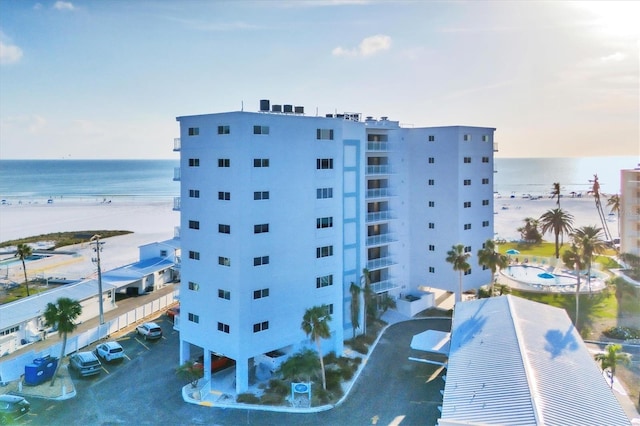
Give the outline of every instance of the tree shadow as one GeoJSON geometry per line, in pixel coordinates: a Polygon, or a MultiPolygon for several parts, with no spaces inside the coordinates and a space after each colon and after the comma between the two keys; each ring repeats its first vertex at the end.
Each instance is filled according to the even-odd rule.
{"type": "Polygon", "coordinates": [[[472,340],[475,335],[482,330],[487,321],[487,316],[479,316],[478,314],[488,299],[481,299],[485,301],[478,304],[478,308],[471,318],[466,320],[455,329],[455,339],[456,345],[450,347],[450,351],[454,352],[462,347],[472,340]]]}
{"type": "Polygon", "coordinates": [[[574,351],[578,349],[578,344],[572,332],[574,328],[571,324],[565,333],[563,333],[559,330],[549,330],[545,335],[546,343],[544,349],[550,353],[552,359],[563,354],[566,351],[574,351]]]}

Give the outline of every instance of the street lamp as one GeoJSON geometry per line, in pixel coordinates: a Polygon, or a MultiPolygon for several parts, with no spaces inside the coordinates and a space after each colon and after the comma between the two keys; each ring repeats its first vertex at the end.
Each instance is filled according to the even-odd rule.
{"type": "Polygon", "coordinates": [[[96,252],[96,258],[91,260],[97,264],[98,282],[99,308],[99,323],[100,325],[104,324],[103,302],[102,281],[101,272],[100,257],[100,253],[102,249],[101,243],[99,240],[101,236],[97,234],[90,238],[90,243],[95,243],[94,251],[96,252]]]}

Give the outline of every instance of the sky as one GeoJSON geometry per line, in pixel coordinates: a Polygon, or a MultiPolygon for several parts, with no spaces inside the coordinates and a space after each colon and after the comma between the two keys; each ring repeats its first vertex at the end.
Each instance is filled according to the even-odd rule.
{"type": "Polygon", "coordinates": [[[270,99],[272,104],[304,105],[306,115],[353,112],[400,121],[401,125],[416,127],[466,125],[496,128],[497,157],[640,156],[640,95],[639,90],[640,2],[430,1],[287,0],[237,1],[147,1],[143,0],[55,1],[0,0],[0,159],[179,158],[173,150],[173,139],[179,136],[178,116],[234,111],[259,111],[259,99],[270,99]]]}

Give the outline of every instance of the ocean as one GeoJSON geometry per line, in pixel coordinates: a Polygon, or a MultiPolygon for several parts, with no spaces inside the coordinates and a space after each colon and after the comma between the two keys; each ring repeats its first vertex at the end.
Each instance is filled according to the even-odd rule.
{"type": "MultiPolygon", "coordinates": [[[[164,199],[169,200],[179,195],[179,182],[173,181],[174,168],[179,167],[179,160],[0,160],[0,198],[7,202],[61,200],[89,200],[106,201],[114,199],[128,199],[139,200],[164,199]]],[[[554,158],[495,158],[494,191],[502,195],[518,194],[549,195],[554,182],[560,182],[563,194],[567,195],[571,192],[586,194],[591,188],[594,174],[598,175],[602,193],[611,194],[620,192],[620,170],[637,167],[639,157],[628,156],[624,157],[554,158]]]]}

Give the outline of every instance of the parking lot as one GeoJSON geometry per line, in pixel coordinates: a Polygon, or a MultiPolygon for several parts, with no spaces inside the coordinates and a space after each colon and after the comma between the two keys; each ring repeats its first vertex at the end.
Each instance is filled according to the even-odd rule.
{"type": "Polygon", "coordinates": [[[408,357],[417,355],[408,347],[411,337],[427,328],[448,330],[449,320],[427,320],[411,321],[391,326],[382,337],[349,395],[342,404],[334,409],[317,413],[301,414],[207,407],[185,403],[181,396],[181,388],[186,384],[177,377],[175,369],[179,361],[179,336],[168,319],[163,316],[154,321],[164,330],[162,339],[145,341],[132,331],[116,339],[123,347],[126,355],[122,360],[103,364],[101,374],[80,379],[72,375],[78,395],[74,398],[62,401],[27,398],[31,403],[31,412],[20,420],[20,424],[45,425],[132,424],[171,425],[211,424],[224,425],[250,424],[327,425],[339,424],[344,425],[384,424],[421,425],[435,424],[439,414],[437,407],[441,402],[440,390],[444,388],[443,371],[436,366],[409,361],[408,357]]]}

